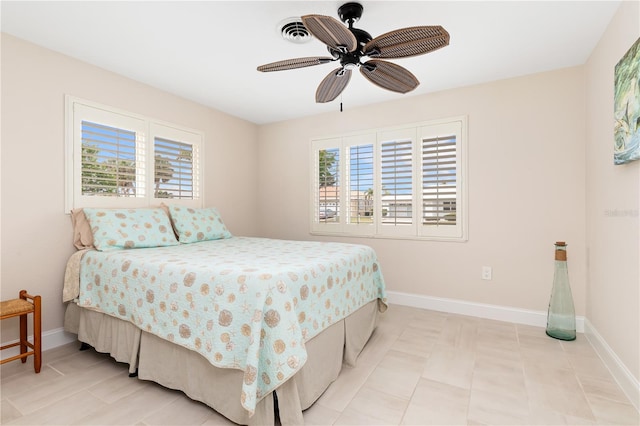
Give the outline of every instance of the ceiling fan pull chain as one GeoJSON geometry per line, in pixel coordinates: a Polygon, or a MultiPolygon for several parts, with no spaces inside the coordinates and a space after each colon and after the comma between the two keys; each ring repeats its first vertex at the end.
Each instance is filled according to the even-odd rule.
{"type": "Polygon", "coordinates": [[[341,93],[340,97],[341,95],[340,108],[340,112],[343,112],[342,96],[342,95],[341,93]]]}

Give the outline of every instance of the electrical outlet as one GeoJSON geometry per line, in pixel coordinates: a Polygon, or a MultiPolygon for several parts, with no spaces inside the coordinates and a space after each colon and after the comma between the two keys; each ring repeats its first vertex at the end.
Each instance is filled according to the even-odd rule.
{"type": "Polygon", "coordinates": [[[492,278],[492,268],[489,266],[483,266],[482,269],[482,279],[485,280],[491,280],[492,278]]]}

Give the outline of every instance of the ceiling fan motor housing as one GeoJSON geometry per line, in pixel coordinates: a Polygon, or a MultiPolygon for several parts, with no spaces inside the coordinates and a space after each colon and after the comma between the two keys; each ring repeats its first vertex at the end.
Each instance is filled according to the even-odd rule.
{"type": "Polygon", "coordinates": [[[360,58],[364,55],[363,48],[373,37],[366,31],[356,28],[348,28],[355,37],[357,41],[357,49],[351,52],[341,52],[330,47],[326,47],[334,58],[339,59],[341,64],[344,65],[351,64],[356,65],[360,64],[360,58]]]}

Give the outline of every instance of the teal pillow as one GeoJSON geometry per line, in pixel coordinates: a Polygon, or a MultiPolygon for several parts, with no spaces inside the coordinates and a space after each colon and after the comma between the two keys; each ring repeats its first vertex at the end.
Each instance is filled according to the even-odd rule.
{"type": "Polygon", "coordinates": [[[90,225],[94,240],[94,245],[97,250],[104,251],[135,248],[145,248],[176,245],[178,244],[167,213],[162,208],[116,209],[83,208],[85,215],[90,225]]]}
{"type": "Polygon", "coordinates": [[[223,222],[217,209],[213,208],[207,208],[197,209],[180,206],[169,206],[169,210],[172,221],[180,243],[189,243],[201,241],[230,238],[232,236],[223,222]]]}

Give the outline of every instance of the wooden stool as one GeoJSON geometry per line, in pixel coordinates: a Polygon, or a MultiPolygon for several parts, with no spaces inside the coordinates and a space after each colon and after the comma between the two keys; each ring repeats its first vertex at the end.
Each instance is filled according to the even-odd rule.
{"type": "Polygon", "coordinates": [[[26,290],[21,290],[19,294],[19,298],[0,302],[0,320],[20,316],[20,341],[0,347],[0,350],[2,350],[20,345],[20,354],[1,360],[0,365],[20,358],[24,364],[28,356],[34,355],[34,367],[35,373],[39,373],[41,368],[41,296],[32,296],[27,294],[26,290]],[[27,314],[33,314],[33,343],[29,342],[27,336],[27,314]],[[27,348],[33,349],[27,352],[27,348]]]}

